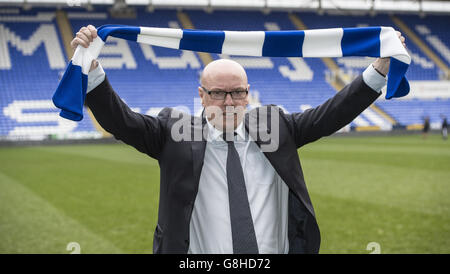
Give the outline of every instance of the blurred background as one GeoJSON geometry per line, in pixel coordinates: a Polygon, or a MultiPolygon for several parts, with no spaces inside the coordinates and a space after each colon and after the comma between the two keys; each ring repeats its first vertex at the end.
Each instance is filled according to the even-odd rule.
{"type": "MultiPolygon", "coordinates": [[[[57,1],[0,0],[0,253],[71,253],[70,242],[78,243],[82,253],[151,253],[153,232],[156,224],[159,189],[159,169],[156,161],[118,142],[100,127],[89,110],[85,108],[83,121],[75,122],[61,118],[51,99],[73,53],[69,44],[81,26],[111,24],[192,29],[225,30],[298,30],[343,27],[390,26],[402,32],[413,60],[406,75],[411,85],[410,95],[399,99],[385,100],[383,95],[357,118],[334,135],[298,150],[322,233],[322,253],[371,253],[370,242],[378,242],[381,253],[450,253],[450,148],[442,127],[450,113],[450,1],[318,0],[64,0],[57,1]]],[[[275,103],[287,112],[301,112],[324,102],[361,73],[375,59],[362,57],[328,58],[281,58],[230,56],[168,49],[135,43],[110,37],[102,50],[99,59],[114,89],[134,111],[155,116],[163,107],[174,107],[193,114],[202,112],[197,90],[199,74],[205,65],[218,58],[229,58],[241,63],[247,71],[250,85],[250,108],[275,103]]]]}

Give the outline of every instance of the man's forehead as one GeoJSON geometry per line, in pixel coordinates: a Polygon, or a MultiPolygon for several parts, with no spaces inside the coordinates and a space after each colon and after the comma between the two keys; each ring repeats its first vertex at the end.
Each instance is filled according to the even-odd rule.
{"type": "Polygon", "coordinates": [[[212,78],[214,79],[210,79],[203,81],[202,81],[201,85],[207,89],[210,90],[220,90],[239,89],[239,88],[246,89],[247,87],[247,81],[244,80],[240,78],[234,80],[218,78],[212,78]]]}
{"type": "Polygon", "coordinates": [[[247,76],[243,67],[239,64],[237,62],[225,59],[221,59],[212,62],[205,67],[203,71],[201,80],[202,84],[225,86],[232,85],[245,85],[247,82],[247,76]]]}

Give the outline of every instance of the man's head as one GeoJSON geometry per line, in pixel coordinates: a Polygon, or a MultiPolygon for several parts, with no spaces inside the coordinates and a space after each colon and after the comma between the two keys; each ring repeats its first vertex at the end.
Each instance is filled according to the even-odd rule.
{"type": "Polygon", "coordinates": [[[226,59],[219,59],[208,64],[203,70],[200,81],[201,85],[198,89],[202,104],[205,109],[208,120],[217,128],[223,131],[234,130],[241,121],[248,103],[248,94],[249,86],[246,73],[243,67],[238,63],[234,61],[226,59]]]}

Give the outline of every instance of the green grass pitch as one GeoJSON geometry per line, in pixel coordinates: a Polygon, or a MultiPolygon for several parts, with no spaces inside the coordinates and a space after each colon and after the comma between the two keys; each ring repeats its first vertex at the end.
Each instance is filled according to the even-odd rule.
{"type": "MultiPolygon", "coordinates": [[[[71,253],[65,248],[70,241],[80,243],[81,253],[151,253],[153,232],[156,223],[159,192],[159,167],[156,161],[126,145],[114,144],[110,145],[80,145],[0,148],[0,253],[71,253]]],[[[321,253],[370,253],[366,248],[371,241],[379,244],[381,253],[450,253],[450,141],[444,142],[439,135],[432,135],[425,141],[418,135],[386,137],[336,137],[326,138],[301,148],[299,152],[307,185],[314,205],[322,236],[321,253]]]]}

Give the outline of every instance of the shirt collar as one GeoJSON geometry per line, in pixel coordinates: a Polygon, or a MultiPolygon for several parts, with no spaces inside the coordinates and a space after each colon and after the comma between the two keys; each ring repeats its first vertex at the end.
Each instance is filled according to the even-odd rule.
{"type": "MultiPolygon", "coordinates": [[[[217,129],[211,124],[207,118],[206,119],[208,126],[208,139],[211,141],[223,141],[222,137],[220,136],[224,133],[223,132],[217,129]]],[[[241,141],[245,140],[245,135],[244,124],[242,120],[241,122],[237,127],[235,130],[235,133],[236,131],[238,137],[237,138],[238,141],[241,141]]]]}

